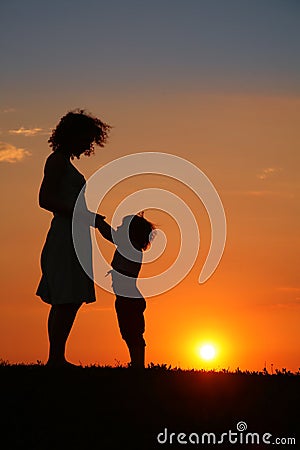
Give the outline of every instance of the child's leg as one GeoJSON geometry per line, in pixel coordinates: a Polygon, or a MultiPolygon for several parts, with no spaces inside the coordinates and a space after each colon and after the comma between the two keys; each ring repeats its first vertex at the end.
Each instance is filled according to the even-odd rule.
{"type": "Polygon", "coordinates": [[[145,366],[145,342],[143,338],[143,342],[127,342],[131,359],[131,364],[132,368],[144,368],[145,366]]]}
{"type": "Polygon", "coordinates": [[[144,368],[145,362],[145,342],[143,336],[145,330],[144,311],[146,307],[146,303],[144,299],[134,299],[122,297],[117,297],[115,305],[118,319],[119,326],[122,337],[125,341],[128,347],[131,359],[131,366],[135,368],[144,368]]]}

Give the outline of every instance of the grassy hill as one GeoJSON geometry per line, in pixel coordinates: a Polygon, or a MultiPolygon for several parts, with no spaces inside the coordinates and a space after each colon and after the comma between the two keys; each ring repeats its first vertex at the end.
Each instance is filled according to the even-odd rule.
{"type": "Polygon", "coordinates": [[[1,364],[0,368],[1,384],[1,448],[6,449],[88,449],[118,450],[129,449],[150,450],[158,448],[237,448],[265,448],[267,444],[262,441],[263,437],[271,443],[282,442],[277,448],[300,448],[299,424],[300,376],[282,371],[272,376],[266,373],[184,371],[163,366],[153,366],[140,373],[125,368],[93,367],[74,369],[50,369],[40,365],[11,365],[1,364]],[[288,438],[296,438],[296,445],[288,443],[288,438]]]}

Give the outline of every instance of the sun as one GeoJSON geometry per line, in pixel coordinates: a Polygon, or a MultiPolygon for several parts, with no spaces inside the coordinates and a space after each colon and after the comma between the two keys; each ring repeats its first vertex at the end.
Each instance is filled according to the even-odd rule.
{"type": "Polygon", "coordinates": [[[215,358],[216,354],[216,349],[214,345],[210,344],[203,344],[203,345],[199,347],[199,356],[204,360],[209,361],[215,358]]]}

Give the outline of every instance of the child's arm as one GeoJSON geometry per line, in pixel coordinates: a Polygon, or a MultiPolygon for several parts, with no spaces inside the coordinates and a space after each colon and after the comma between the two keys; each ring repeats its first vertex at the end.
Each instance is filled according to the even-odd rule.
{"type": "Polygon", "coordinates": [[[101,216],[97,215],[96,220],[95,226],[99,231],[103,237],[113,243],[114,243],[112,234],[113,236],[114,231],[113,229],[101,216]]]}

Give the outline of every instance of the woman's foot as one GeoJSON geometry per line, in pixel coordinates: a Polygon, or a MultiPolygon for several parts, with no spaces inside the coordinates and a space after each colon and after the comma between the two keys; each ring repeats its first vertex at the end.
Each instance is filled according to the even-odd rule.
{"type": "Polygon", "coordinates": [[[83,366],[73,364],[65,360],[61,361],[48,361],[45,365],[46,367],[53,368],[79,368],[83,366]]]}

